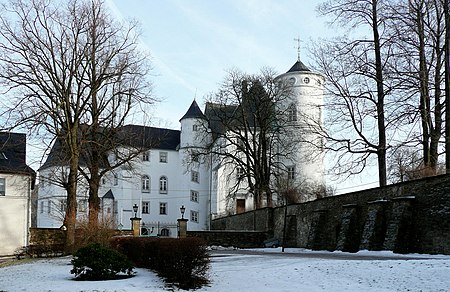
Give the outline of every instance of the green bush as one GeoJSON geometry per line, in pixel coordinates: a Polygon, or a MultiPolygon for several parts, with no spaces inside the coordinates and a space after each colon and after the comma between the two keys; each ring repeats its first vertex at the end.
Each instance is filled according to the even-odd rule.
{"type": "Polygon", "coordinates": [[[133,275],[133,264],[128,260],[126,256],[115,250],[104,247],[97,243],[95,243],[81,248],[74,253],[74,257],[71,262],[73,266],[71,273],[75,275],[76,279],[83,280],[108,280],[121,278],[125,276],[129,277],[133,275]],[[122,276],[118,274],[122,272],[122,276]]]}
{"type": "Polygon", "coordinates": [[[139,267],[148,268],[154,270],[168,282],[173,284],[183,289],[198,288],[207,283],[207,274],[209,267],[209,256],[207,250],[206,243],[202,240],[198,238],[187,238],[181,239],[169,238],[117,237],[112,239],[111,246],[124,254],[139,267]]]}
{"type": "Polygon", "coordinates": [[[158,249],[151,258],[150,263],[151,268],[155,270],[169,282],[176,284],[180,288],[185,289],[194,288],[198,288],[207,283],[207,274],[209,267],[209,256],[207,252],[206,245],[203,240],[196,238],[189,238],[179,239],[169,238],[161,241],[157,247],[158,249]]]}
{"type": "Polygon", "coordinates": [[[159,240],[158,238],[144,237],[122,237],[113,237],[110,241],[110,246],[121,253],[127,256],[127,258],[135,264],[135,266],[143,268],[150,268],[150,257],[154,253],[157,243],[159,240]]]}

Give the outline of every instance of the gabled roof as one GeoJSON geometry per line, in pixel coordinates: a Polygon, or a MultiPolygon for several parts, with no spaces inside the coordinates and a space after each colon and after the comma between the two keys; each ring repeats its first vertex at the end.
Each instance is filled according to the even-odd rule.
{"type": "Polygon", "coordinates": [[[185,114],[179,121],[180,121],[187,118],[195,118],[206,119],[205,115],[203,113],[194,99],[190,106],[188,110],[185,114]]]}
{"type": "Polygon", "coordinates": [[[108,190],[102,198],[103,199],[113,199],[114,201],[114,196],[112,190],[110,190],[112,189],[108,190]]]}
{"type": "Polygon", "coordinates": [[[6,173],[17,174],[26,174],[35,177],[35,171],[29,167],[26,163],[26,135],[20,133],[0,132],[0,172],[6,173]]]}
{"type": "Polygon", "coordinates": [[[299,59],[286,73],[295,72],[299,72],[312,71],[304,65],[299,59]]]}

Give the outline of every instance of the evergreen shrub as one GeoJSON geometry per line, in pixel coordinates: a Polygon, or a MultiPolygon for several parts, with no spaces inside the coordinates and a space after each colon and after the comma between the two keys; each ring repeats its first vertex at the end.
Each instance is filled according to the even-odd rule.
{"type": "Polygon", "coordinates": [[[156,238],[134,237],[117,237],[112,239],[111,246],[127,256],[132,261],[138,266],[151,269],[155,271],[161,276],[165,278],[167,282],[175,285],[183,289],[198,288],[207,283],[207,275],[209,267],[209,256],[206,244],[202,239],[192,237],[180,239],[172,238],[156,238]]]}
{"type": "Polygon", "coordinates": [[[134,266],[126,256],[113,249],[104,247],[97,243],[95,243],[81,248],[74,253],[74,257],[71,262],[73,266],[71,273],[75,275],[76,279],[81,280],[109,280],[130,277],[134,274],[133,271],[134,266]]]}

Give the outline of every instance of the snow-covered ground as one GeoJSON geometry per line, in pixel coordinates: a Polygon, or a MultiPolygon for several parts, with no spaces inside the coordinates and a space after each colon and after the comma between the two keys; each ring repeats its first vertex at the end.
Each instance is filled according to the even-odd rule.
{"type": "MultiPolygon", "coordinates": [[[[215,250],[211,259],[210,285],[196,291],[390,291],[450,291],[450,256],[410,255],[397,255],[387,252],[360,252],[355,254],[320,252],[296,249],[286,249],[286,254],[281,254],[281,249],[266,249],[262,250],[240,251],[215,250]]],[[[0,291],[14,292],[19,291],[132,291],[163,291],[167,290],[163,281],[152,272],[144,269],[136,269],[136,277],[122,280],[89,282],[72,280],[70,257],[51,259],[42,259],[0,268],[0,291]]]]}

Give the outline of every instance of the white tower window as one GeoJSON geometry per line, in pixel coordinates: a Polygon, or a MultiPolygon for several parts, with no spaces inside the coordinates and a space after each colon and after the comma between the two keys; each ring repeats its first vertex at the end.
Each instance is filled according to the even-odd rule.
{"type": "Polygon", "coordinates": [[[293,180],[291,179],[295,179],[295,166],[289,166],[288,165],[287,170],[288,179],[293,180]]]}
{"type": "Polygon", "coordinates": [[[288,122],[298,121],[297,120],[297,111],[296,106],[295,104],[291,104],[288,109],[287,112],[287,116],[288,122]]]}

